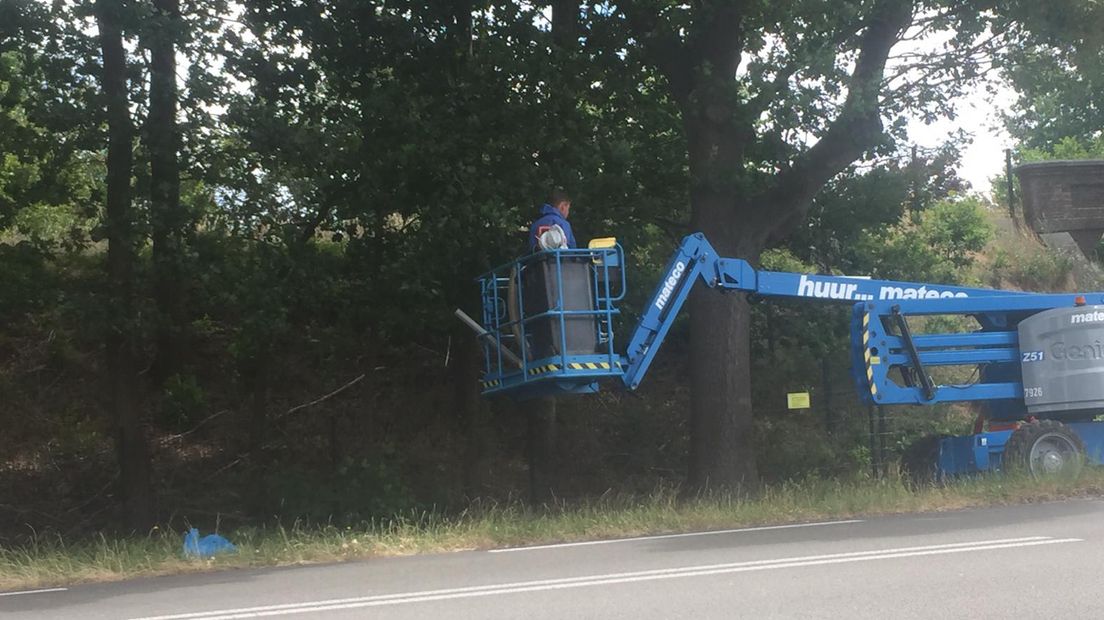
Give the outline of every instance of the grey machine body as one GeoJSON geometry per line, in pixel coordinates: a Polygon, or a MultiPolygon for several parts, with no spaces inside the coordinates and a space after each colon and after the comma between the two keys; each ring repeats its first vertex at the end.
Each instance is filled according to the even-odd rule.
{"type": "Polygon", "coordinates": [[[1022,320],[1018,328],[1025,405],[1030,415],[1049,414],[1045,417],[1090,417],[1104,410],[1104,305],[1089,306],[1050,309],[1022,320]]]}

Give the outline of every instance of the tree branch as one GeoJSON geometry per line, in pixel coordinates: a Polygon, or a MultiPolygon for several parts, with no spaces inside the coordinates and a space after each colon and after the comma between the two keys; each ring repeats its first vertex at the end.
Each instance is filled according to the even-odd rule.
{"type": "Polygon", "coordinates": [[[277,421],[302,409],[316,405],[327,400],[353,386],[365,378],[366,374],[361,374],[356,378],[335,390],[312,401],[295,406],[291,408],[277,418],[277,421]]]}
{"type": "Polygon", "coordinates": [[[687,101],[693,87],[694,64],[685,46],[677,33],[668,28],[663,28],[659,15],[654,11],[643,10],[638,4],[628,2],[619,7],[625,16],[627,25],[634,38],[641,42],[645,54],[649,61],[657,67],[667,80],[673,97],[682,105],[687,101]]]}
{"type": "Polygon", "coordinates": [[[790,62],[778,71],[772,81],[758,93],[747,101],[745,108],[750,118],[757,118],[768,108],[771,103],[788,83],[790,78],[799,70],[801,64],[795,59],[791,58],[790,62]]]}
{"type": "Polygon", "coordinates": [[[854,28],[841,28],[835,35],[819,45],[813,53],[800,50],[788,50],[790,58],[786,65],[778,71],[770,84],[747,102],[746,107],[750,116],[756,118],[765,111],[781,91],[788,85],[789,79],[799,71],[802,67],[807,66],[807,57],[813,57],[842,45],[849,39],[857,33],[861,26],[854,28]]]}
{"type": "Polygon", "coordinates": [[[778,175],[775,183],[758,202],[763,212],[786,213],[769,235],[776,239],[802,220],[817,191],[835,175],[877,143],[882,133],[880,99],[886,63],[890,51],[910,22],[912,11],[911,3],[905,0],[882,0],[873,9],[860,40],[859,54],[849,82],[848,94],[839,115],[820,140],[778,175]]]}
{"type": "Polygon", "coordinates": [[[313,238],[317,231],[331,216],[334,212],[347,198],[353,194],[353,188],[358,186],[359,177],[343,183],[334,188],[328,184],[321,187],[324,197],[317,202],[322,203],[312,217],[302,222],[299,237],[300,243],[307,243],[313,238]]]}
{"type": "Polygon", "coordinates": [[[690,56],[708,62],[712,70],[723,76],[734,78],[741,59],[743,44],[742,24],[746,9],[741,2],[703,2],[695,12],[694,24],[704,24],[703,29],[694,28],[689,39],[690,56]]]}

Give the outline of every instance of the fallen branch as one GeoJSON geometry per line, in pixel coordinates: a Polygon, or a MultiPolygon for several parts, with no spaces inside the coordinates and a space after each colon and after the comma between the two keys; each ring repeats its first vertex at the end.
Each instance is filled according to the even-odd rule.
{"type": "Polygon", "coordinates": [[[160,440],[163,445],[183,438],[195,432],[210,421],[232,411],[228,409],[224,409],[203,419],[194,427],[186,431],[176,434],[167,435],[160,440]]]}
{"type": "Polygon", "coordinates": [[[340,393],[359,382],[365,378],[366,374],[361,375],[337,389],[313,401],[295,406],[288,410],[277,419],[281,419],[299,410],[313,406],[325,401],[334,396],[340,393]]]}
{"type": "MultiPolygon", "coordinates": [[[[335,390],[312,401],[295,406],[285,412],[276,418],[276,420],[282,419],[298,411],[321,403],[333,397],[349,388],[364,379],[366,375],[362,374],[335,390]]],[[[268,449],[276,445],[278,442],[274,440],[270,440],[257,448],[239,456],[216,471],[207,478],[213,478],[247,460],[256,452],[268,449]]]]}

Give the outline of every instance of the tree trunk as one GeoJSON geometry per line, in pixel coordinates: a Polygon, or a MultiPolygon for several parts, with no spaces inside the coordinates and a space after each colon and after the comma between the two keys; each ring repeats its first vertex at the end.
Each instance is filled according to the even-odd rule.
{"type": "Polygon", "coordinates": [[[183,241],[186,218],[181,211],[178,154],[180,140],[177,122],[177,95],[175,43],[180,25],[179,0],[154,0],[150,54],[150,104],[147,122],[146,138],[150,156],[150,207],[154,277],[154,295],[159,313],[157,325],[157,354],[153,369],[154,379],[162,380],[180,371],[186,318],[183,308],[183,241]]]}
{"type": "Polygon", "coordinates": [[[573,137],[575,133],[578,101],[577,77],[571,64],[571,58],[578,45],[580,5],[576,0],[552,0],[551,7],[552,60],[556,63],[557,83],[550,91],[546,111],[547,117],[545,122],[548,133],[544,146],[542,163],[548,167],[553,187],[563,187],[570,193],[576,190],[572,186],[579,176],[575,165],[577,145],[573,137]]]}
{"type": "Polygon", "coordinates": [[[554,44],[562,50],[574,49],[578,43],[578,29],[580,14],[580,3],[576,0],[551,0],[551,12],[552,32],[554,44]]]}
{"type": "Polygon", "coordinates": [[[530,493],[530,503],[535,506],[548,503],[555,499],[554,484],[557,469],[556,448],[556,398],[549,396],[524,403],[519,406],[526,412],[528,423],[528,450],[530,493]]]}
{"type": "Polygon", "coordinates": [[[269,362],[270,352],[262,351],[250,362],[244,374],[247,378],[246,384],[250,392],[248,447],[246,453],[249,459],[250,477],[252,483],[248,501],[250,511],[256,515],[263,515],[270,507],[268,486],[265,481],[269,472],[265,447],[269,437],[269,403],[271,395],[271,368],[269,362]]]}
{"type": "MultiPolygon", "coordinates": [[[[752,439],[752,407],[750,382],[750,308],[745,294],[729,294],[699,286],[695,288],[690,298],[691,380],[691,405],[690,448],[687,490],[693,492],[708,489],[735,490],[758,484],[758,476],[752,439]]],[[[730,193],[699,189],[692,191],[693,211],[692,224],[694,229],[702,231],[722,256],[740,257],[756,264],[762,247],[751,221],[747,226],[735,226],[730,215],[736,207],[736,196],[730,193]]]]}
{"type": "Polygon", "coordinates": [[[464,437],[465,443],[463,462],[462,482],[465,493],[469,496],[477,496],[482,486],[485,457],[488,451],[487,434],[484,405],[480,396],[481,348],[475,336],[465,327],[458,327],[453,330],[453,352],[449,366],[454,406],[457,417],[456,421],[464,437]]]}
{"type": "MultiPolygon", "coordinates": [[[[912,18],[912,3],[907,0],[876,1],[853,31],[860,34],[844,103],[820,139],[776,173],[770,183],[750,182],[747,172],[760,162],[746,162],[746,148],[762,140],[755,125],[800,66],[780,67],[769,86],[748,100],[740,95],[739,70],[745,39],[746,4],[733,2],[695,3],[690,26],[670,22],[656,9],[641,8],[642,2],[622,5],[630,28],[645,47],[649,59],[665,76],[670,93],[679,106],[688,143],[693,228],[704,232],[721,256],[738,257],[756,263],[768,240],[779,240],[802,221],[809,203],[826,182],[876,144],[883,134],[879,106],[888,54],[912,18]]],[[[698,288],[691,297],[691,453],[688,481],[689,489],[737,487],[757,483],[751,432],[749,309],[744,295],[725,295],[698,288]]]]}
{"type": "Polygon", "coordinates": [[[453,7],[453,23],[450,29],[454,42],[455,63],[454,74],[461,78],[473,53],[473,0],[454,0],[453,7]]]}
{"type": "MultiPolygon", "coordinates": [[[[571,0],[553,0],[552,5],[552,35],[554,47],[553,57],[561,63],[558,86],[552,89],[555,94],[548,107],[550,117],[548,123],[551,129],[544,151],[548,154],[546,162],[550,168],[553,186],[562,186],[574,174],[565,163],[571,161],[571,147],[564,128],[570,122],[575,106],[575,93],[572,76],[563,70],[569,54],[577,44],[579,3],[571,0]]],[[[557,401],[554,396],[547,396],[525,404],[528,423],[528,455],[530,479],[530,501],[535,505],[543,504],[555,499],[554,482],[558,468],[556,417],[557,401]]]]}
{"type": "Polygon", "coordinates": [[[113,0],[97,0],[95,7],[103,60],[102,85],[107,105],[108,144],[107,163],[107,188],[105,222],[108,241],[108,276],[109,314],[112,318],[106,341],[106,363],[109,405],[112,412],[120,474],[120,489],[124,511],[124,521],[130,529],[141,531],[149,527],[153,520],[150,459],[142,422],[134,338],[137,329],[134,297],[136,255],[130,189],[133,160],[132,146],[133,128],[128,105],[125,58],[120,21],[121,3],[113,0]]]}

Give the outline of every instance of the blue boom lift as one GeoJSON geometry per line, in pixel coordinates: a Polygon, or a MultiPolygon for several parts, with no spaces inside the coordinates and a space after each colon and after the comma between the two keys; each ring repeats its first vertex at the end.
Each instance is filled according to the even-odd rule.
{"type": "Polygon", "coordinates": [[[1083,460],[1104,463],[1104,423],[1094,420],[1104,409],[1104,293],[1041,294],[851,277],[760,271],[743,259],[721,257],[701,233],[686,236],[667,265],[665,275],[653,293],[623,351],[615,343],[613,324],[626,290],[623,249],[612,239],[595,240],[589,248],[547,251],[525,256],[478,277],[482,298],[482,325],[457,312],[479,333],[485,352],[483,394],[505,394],[521,399],[552,394],[595,393],[601,380],[618,381],[629,390],[638,388],[691,288],[697,283],[721,291],[739,291],[765,298],[782,297],[852,304],[850,353],[852,377],[860,400],[873,405],[921,405],[973,401],[986,407],[987,431],[980,422],[972,435],[924,438],[905,453],[904,464],[915,478],[938,477],[1000,469],[1022,468],[1035,475],[1079,473],[1083,460]],[[933,315],[973,316],[981,329],[960,333],[913,333],[908,320],[933,315]],[[975,367],[974,379],[964,384],[939,384],[929,373],[934,367],[975,367]]]}

